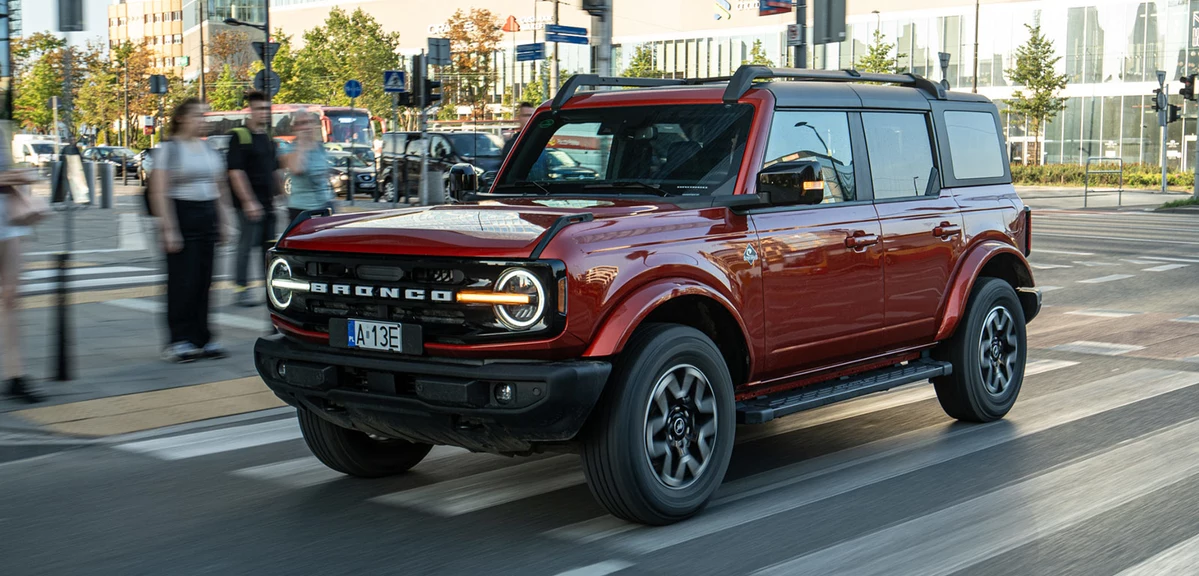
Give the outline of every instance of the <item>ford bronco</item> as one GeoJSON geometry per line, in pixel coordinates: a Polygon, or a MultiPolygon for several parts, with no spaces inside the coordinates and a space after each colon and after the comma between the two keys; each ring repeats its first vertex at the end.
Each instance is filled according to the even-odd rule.
{"type": "Polygon", "coordinates": [[[284,232],[269,258],[267,290],[277,334],[256,342],[255,367],[272,390],[296,409],[304,438],[316,457],[335,470],[362,478],[392,475],[411,469],[437,444],[517,456],[552,450],[578,452],[593,495],[615,516],[641,523],[666,525],[702,509],[725,476],[739,423],[746,425],[909,383],[931,379],[944,412],[960,421],[985,422],[1004,417],[1020,392],[1026,361],[1026,325],[1042,306],[1026,257],[1031,247],[1031,216],[1013,188],[996,106],[980,95],[951,92],[919,76],[741,66],[731,78],[712,80],[636,79],[576,75],[536,113],[487,190],[478,190],[478,169],[462,164],[451,169],[450,181],[463,203],[367,213],[302,215],[284,232]],[[588,178],[557,178],[548,160],[562,155],[589,173],[588,178]],[[579,92],[580,86],[633,88],[579,92]]]}

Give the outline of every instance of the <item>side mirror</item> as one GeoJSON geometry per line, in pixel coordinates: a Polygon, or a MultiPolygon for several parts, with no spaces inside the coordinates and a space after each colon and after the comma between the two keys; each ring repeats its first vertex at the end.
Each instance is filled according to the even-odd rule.
{"type": "Polygon", "coordinates": [[[473,165],[465,163],[458,163],[451,167],[449,174],[449,190],[451,198],[455,201],[461,201],[465,195],[477,192],[479,187],[479,175],[476,169],[473,165]]]}
{"type": "Polygon", "coordinates": [[[763,169],[758,176],[758,193],[764,204],[774,206],[797,205],[811,205],[820,204],[824,198],[824,184],[821,164],[815,160],[800,160],[802,161],[782,162],[763,169]]]}

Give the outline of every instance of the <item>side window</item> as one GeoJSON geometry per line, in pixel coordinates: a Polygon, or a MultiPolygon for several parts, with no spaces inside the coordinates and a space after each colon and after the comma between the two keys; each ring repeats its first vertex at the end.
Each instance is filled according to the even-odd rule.
{"type": "Polygon", "coordinates": [[[991,113],[983,112],[946,111],[944,115],[946,130],[948,134],[953,174],[955,178],[960,180],[1003,177],[1004,173],[1000,139],[996,127],[995,118],[991,113]]]}
{"type": "Polygon", "coordinates": [[[875,198],[879,200],[902,198],[913,198],[932,193],[937,189],[929,184],[934,168],[930,137],[926,115],[917,113],[863,113],[862,117],[866,137],[875,198]]]}
{"type": "Polygon", "coordinates": [[[418,139],[414,139],[407,143],[406,155],[409,156],[419,157],[421,154],[421,150],[422,140],[418,139]]]}
{"type": "Polygon", "coordinates": [[[804,160],[818,160],[823,167],[824,189],[824,204],[853,201],[857,199],[850,133],[847,113],[840,112],[792,111],[779,111],[775,113],[766,152],[764,167],[769,167],[777,163],[804,160]]]}
{"type": "Polygon", "coordinates": [[[434,137],[431,143],[431,150],[430,154],[431,158],[440,159],[438,158],[448,157],[450,153],[450,146],[444,137],[434,137]]]}

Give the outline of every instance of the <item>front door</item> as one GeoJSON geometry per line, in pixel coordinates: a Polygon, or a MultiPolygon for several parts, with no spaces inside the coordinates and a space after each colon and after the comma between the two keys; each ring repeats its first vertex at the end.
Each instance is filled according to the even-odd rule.
{"type": "Polygon", "coordinates": [[[860,138],[856,150],[849,123],[858,121],[856,115],[832,111],[779,110],[775,113],[764,165],[815,158],[823,164],[824,198],[820,204],[762,209],[752,214],[759,238],[759,256],[762,262],[767,344],[767,379],[861,357],[873,347],[875,333],[883,327],[883,290],[881,229],[866,187],[858,187],[858,160],[862,155],[860,138]]]}
{"type": "Polygon", "coordinates": [[[890,348],[927,344],[936,334],[938,312],[948,290],[953,272],[965,246],[962,216],[953,195],[941,190],[939,172],[934,161],[927,114],[914,112],[873,112],[861,114],[870,157],[870,165],[875,202],[882,228],[882,246],[884,250],[885,293],[884,298],[886,332],[882,342],[890,348]]]}

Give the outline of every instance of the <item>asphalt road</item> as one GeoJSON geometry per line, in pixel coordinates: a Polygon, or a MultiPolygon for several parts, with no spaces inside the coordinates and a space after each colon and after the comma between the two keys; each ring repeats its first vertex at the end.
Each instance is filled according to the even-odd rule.
{"type": "Polygon", "coordinates": [[[283,411],[213,426],[85,445],[57,444],[0,436],[0,574],[486,574],[547,575],[912,574],[1195,575],[1199,561],[1199,308],[1199,215],[1104,212],[1041,211],[1035,215],[1033,260],[1047,307],[1030,326],[1029,376],[1010,418],[990,425],[956,425],[942,413],[929,385],[916,385],[790,417],[761,427],[741,427],[732,465],[717,499],[700,516],[675,526],[653,529],[628,525],[605,515],[584,486],[576,457],[505,458],[440,448],[406,477],[369,481],[341,477],[318,465],[305,448],[293,420],[283,411]]]}

